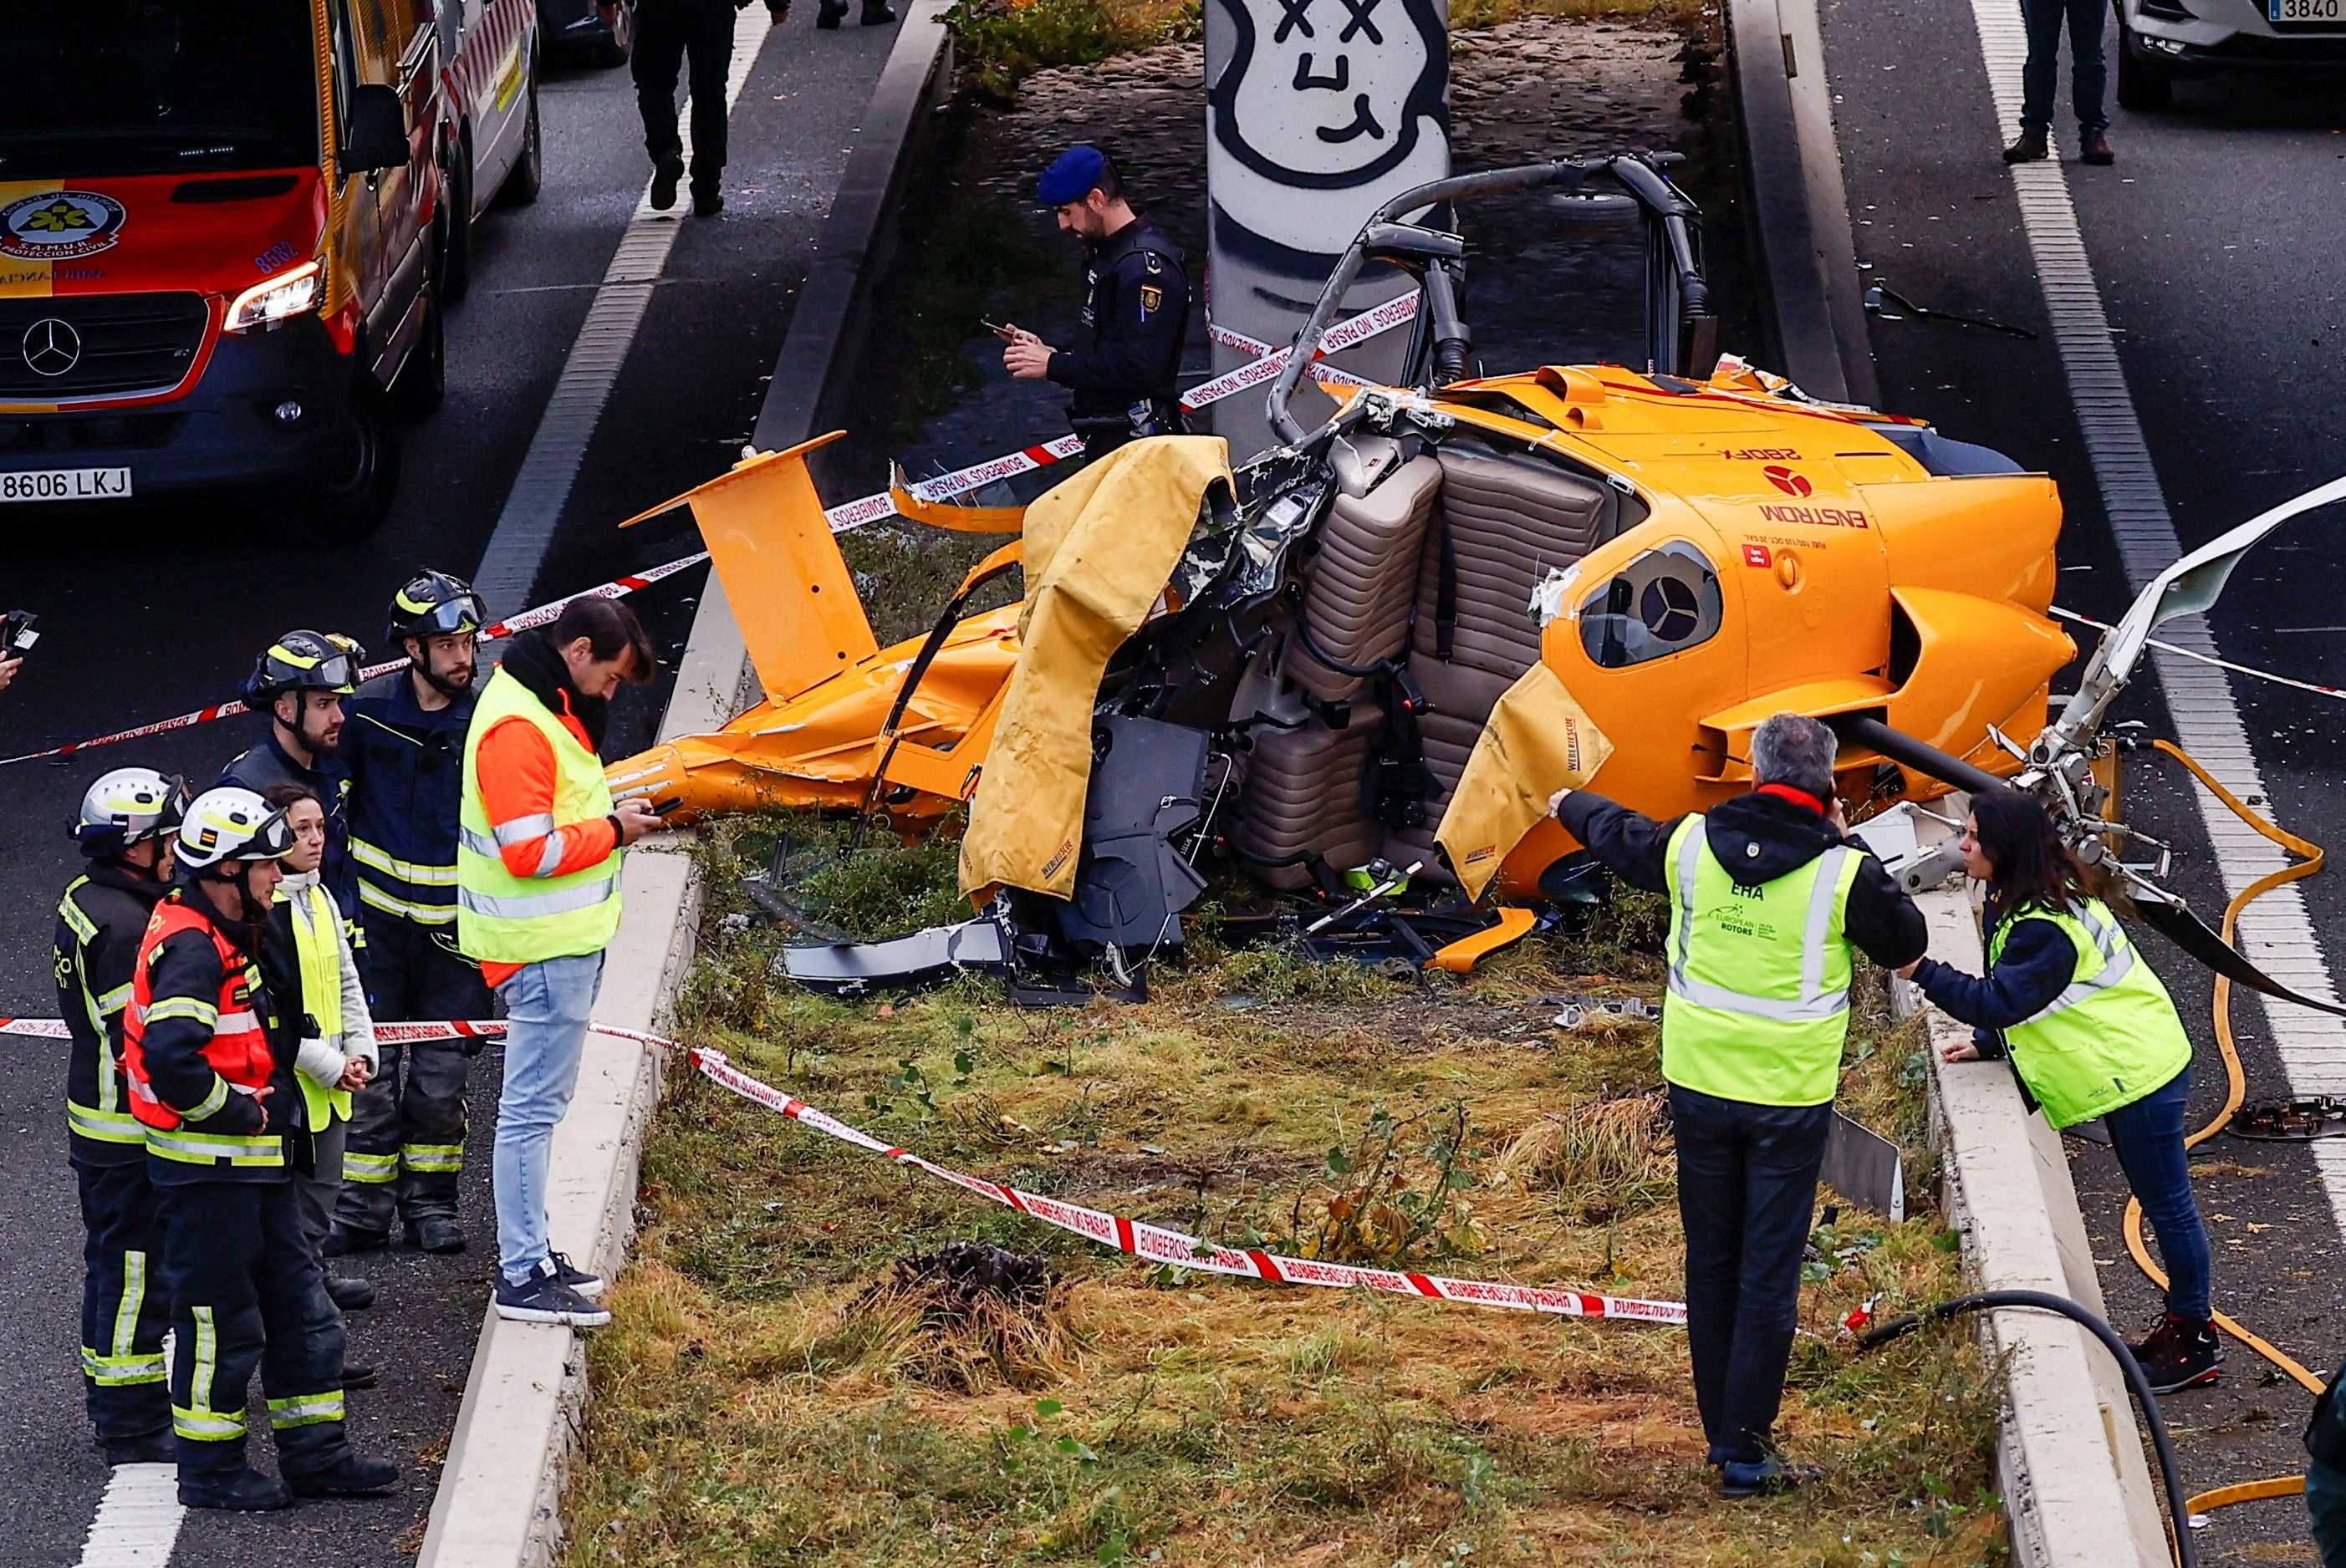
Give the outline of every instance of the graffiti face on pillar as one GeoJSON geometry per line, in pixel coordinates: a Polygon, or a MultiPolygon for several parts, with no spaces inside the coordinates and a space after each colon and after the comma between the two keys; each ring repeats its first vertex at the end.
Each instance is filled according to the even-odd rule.
{"type": "Polygon", "coordinates": [[[1212,116],[1209,181],[1217,209],[1249,232],[1307,257],[1339,252],[1376,203],[1404,188],[1447,174],[1446,31],[1437,0],[1211,0],[1231,46],[1209,96],[1212,116]]]}

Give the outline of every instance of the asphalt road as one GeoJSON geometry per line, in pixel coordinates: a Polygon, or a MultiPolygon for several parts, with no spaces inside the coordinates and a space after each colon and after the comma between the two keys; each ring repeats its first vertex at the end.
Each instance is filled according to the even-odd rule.
{"type": "MultiPolygon", "coordinates": [[[[2346,470],[2346,429],[2313,390],[2333,378],[2346,335],[2346,277],[2333,265],[2346,237],[2346,80],[2241,76],[2179,88],[2175,108],[2148,116],[2113,109],[2115,168],[2068,167],[2069,187],[2161,484],[2186,547],[2346,470]]],[[[2057,478],[2067,507],[2059,602],[2109,620],[2129,597],[2081,443],[2000,143],[1971,6],[1964,0],[1827,0],[1824,36],[1859,254],[1870,275],[1921,303],[2035,331],[2035,342],[1912,320],[1872,323],[1886,409],[1934,419],[1949,434],[1986,443],[2057,478]]],[[[2346,1245],[2305,1147],[2223,1138],[2196,1151],[2195,1184],[2215,1245],[2218,1305],[2320,1372],[2346,1349],[2346,1245]]],[[[2247,559],[2210,621],[2225,657],[2329,684],[2346,686],[2346,517],[2333,512],[2302,523],[2247,559]]],[[[2236,1345],[2219,1385],[2163,1400],[2190,1492],[2303,1469],[2298,1442],[2308,1399],[2236,1345]]],[[[2231,683],[2280,824],[2318,842],[2346,846],[2346,744],[2332,700],[2236,677],[2231,683]]],[[[2117,1226],[2127,1187],[2107,1152],[2071,1142],[2072,1164],[2114,1319],[2133,1338],[2155,1319],[2159,1299],[2128,1258],[2117,1226]]],[[[2181,769],[2146,760],[2134,767],[2130,819],[2178,847],[2177,883],[2212,922],[2224,900],[2181,769]]],[[[2204,1563],[2315,1560],[2294,1499],[2223,1510],[2197,1539],[2204,1563]]],[[[2197,1127],[2221,1108],[2223,1086],[2204,976],[2156,937],[2147,943],[2198,1040],[2191,1119],[2197,1127]]],[[[2287,1092],[2258,1004],[2236,1006],[2252,1101],[2287,1092]]],[[[2333,962],[2346,941],[2346,880],[2330,874],[2300,885],[2333,962]]],[[[2125,714],[2172,733],[2154,677],[2129,692],[2125,714]]],[[[2055,141],[2074,158],[2074,123],[2063,107],[2055,141]]]]}
{"type": "MultiPolygon", "coordinates": [[[[358,548],[303,553],[254,545],[231,506],[80,514],[10,511],[0,532],[0,601],[40,613],[47,636],[0,707],[0,756],[15,754],[223,700],[272,636],[294,625],[347,630],[379,647],[389,595],[418,563],[469,573],[481,553],[648,173],[627,72],[551,67],[542,87],[547,166],[544,196],[530,209],[494,212],[479,229],[473,295],[448,318],[449,394],[442,412],[408,429],[400,500],[380,535],[358,548]]],[[[895,29],[814,30],[808,5],[764,48],[734,111],[727,212],[718,220],[686,220],[536,583],[533,603],[697,549],[683,515],[617,535],[610,524],[725,469],[748,437],[812,245],[895,29]]],[[[64,1148],[60,1045],[0,1037],[0,1563],[49,1568],[75,1564],[107,1475],[82,1416],[76,1346],[80,1231],[64,1148]]],[[[382,1502],[313,1505],[260,1519],[190,1515],[171,1561],[178,1568],[303,1560],[388,1568],[412,1558],[469,1364],[492,1268],[486,1172],[497,1057],[481,1057],[463,1218],[475,1248],[454,1259],[380,1253],[360,1262],[383,1299],[353,1320],[353,1358],[382,1367],[381,1389],[352,1396],[354,1441],[409,1470],[403,1491],[382,1502]]],[[[139,762],[204,781],[260,733],[249,718],[5,771],[0,791],[0,1014],[53,1015],[49,943],[56,897],[76,860],[64,830],[86,782],[106,768],[139,762]]],[[[638,606],[664,649],[680,646],[701,581],[696,570],[640,595],[638,606]]],[[[648,739],[665,688],[652,687],[612,728],[614,756],[648,739]]]]}

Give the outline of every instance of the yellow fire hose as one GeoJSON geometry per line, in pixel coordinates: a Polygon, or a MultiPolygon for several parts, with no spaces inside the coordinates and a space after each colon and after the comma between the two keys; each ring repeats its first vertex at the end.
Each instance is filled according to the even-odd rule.
{"type": "MultiPolygon", "coordinates": [[[[2253,901],[2277,887],[2317,874],[2325,863],[2323,848],[2282,830],[2239,799],[2194,759],[2173,743],[2161,739],[2154,742],[2156,749],[2181,762],[2209,792],[2244,823],[2300,860],[2251,883],[2229,901],[2224,912],[2220,934],[2227,943],[2232,942],[2240,912],[2253,901]]],[[[2232,982],[2220,974],[2214,980],[2212,1020],[2227,1073],[2228,1091],[2223,1108],[2211,1122],[2185,1139],[2188,1150],[2222,1132],[2244,1101],[2247,1076],[2237,1048],[2229,1013],[2232,982]]],[[[2194,1515],[2241,1502],[2303,1494],[2301,1474],[2249,1481],[2218,1488],[2188,1499],[2187,1511],[2194,1515]]],[[[2327,1386],[2323,1379],[2226,1314],[2213,1312],[2215,1324],[2318,1396],[2327,1386]]],[[[2122,1225],[2133,1261],[2163,1290],[2168,1277],[2152,1261],[2143,1240],[2141,1202],[2130,1196],[2122,1225]]]]}

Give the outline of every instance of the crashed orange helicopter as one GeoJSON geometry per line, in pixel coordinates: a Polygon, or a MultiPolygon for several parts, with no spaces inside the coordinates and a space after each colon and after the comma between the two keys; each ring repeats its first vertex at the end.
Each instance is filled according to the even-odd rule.
{"type": "MultiPolygon", "coordinates": [[[[1920,799],[2020,774],[2102,834],[2099,718],[2140,647],[2071,733],[2047,728],[2049,679],[2076,651],[2049,616],[2062,509],[2051,480],[1918,423],[1818,402],[1731,359],[1689,380],[1710,339],[1694,207],[1668,183],[1665,154],[1495,170],[1422,186],[1382,209],[1346,250],[1270,392],[1270,415],[1286,443],[1232,469],[1219,438],[1169,436],[1132,443],[1019,509],[933,505],[896,485],[902,514],[945,528],[1019,535],[971,573],[928,636],[879,648],[805,463],[822,440],[751,459],[688,494],[763,688],[763,699],[716,733],[679,739],[611,765],[615,793],[651,799],[675,820],[774,805],[878,810],[912,826],[968,803],[961,879],[980,916],[923,938],[792,962],[794,975],[839,987],[1029,952],[1110,961],[1173,943],[1209,858],[1234,861],[1272,886],[1343,898],[1431,882],[1462,908],[1496,880],[1504,895],[1558,897],[1577,848],[1544,809],[1554,789],[1587,784],[1658,817],[1700,809],[1749,786],[1749,731],[1779,710],[1822,717],[1841,734],[1841,790],[1856,804],[1920,799]],[[1480,195],[1613,181],[1640,205],[1649,256],[1649,373],[1600,364],[1467,380],[1461,238],[1402,218],[1480,195]],[[1407,385],[1348,392],[1319,428],[1304,430],[1290,402],[1349,287],[1371,260],[1412,273],[1422,290],[1407,385]],[[1018,565],[1023,600],[964,618],[972,593],[1018,565]]],[[[1455,968],[1532,926],[1528,911],[1461,916],[1436,961],[1455,968]]]]}

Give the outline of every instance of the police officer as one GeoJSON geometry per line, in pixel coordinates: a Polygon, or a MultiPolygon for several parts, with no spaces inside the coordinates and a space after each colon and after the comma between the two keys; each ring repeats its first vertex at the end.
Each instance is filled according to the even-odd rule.
{"type": "Polygon", "coordinates": [[[87,1410],[110,1464],[174,1461],[163,1351],[168,1307],[161,1288],[161,1229],[148,1174],[143,1129],[132,1113],[120,1064],[125,1013],[139,943],[154,907],[170,888],[173,845],[187,796],[180,783],[145,768],[125,768],[102,775],[87,791],[72,834],[89,864],[66,889],[57,911],[55,965],[60,1005],[71,1040],[66,1094],[69,1156],[77,1182],[87,1236],[80,1338],[87,1410]]]}
{"type": "Polygon", "coordinates": [[[1185,341],[1188,303],[1183,252],[1149,219],[1129,206],[1115,165],[1097,148],[1078,144],[1048,167],[1038,184],[1039,200],[1056,210],[1059,227],[1083,239],[1088,249],[1082,321],[1093,332],[1092,352],[1077,353],[1054,349],[1023,328],[1007,327],[1004,365],[1015,378],[1047,380],[1071,389],[1070,421],[1090,463],[1134,439],[1187,431],[1176,385],[1185,341]]]}
{"type": "Polygon", "coordinates": [[[1796,1321],[1798,1288],[1850,1016],[1853,945],[1889,969],[1917,960],[1928,943],[1923,916],[1862,844],[1848,840],[1833,779],[1836,739],[1818,720],[1785,712],[1760,723],[1749,742],[1754,791],[1663,825],[1586,791],[1559,791],[1551,807],[1563,827],[1628,884],[1669,896],[1668,977],[1661,1026],[1663,1074],[1670,1087],[1687,1271],[1689,1348],[1698,1403],[1723,1495],[1733,1499],[1783,1490],[1808,1477],[1778,1456],[1772,1435],[1796,1321]]]}
{"type": "Polygon", "coordinates": [[[327,809],[328,841],[321,879],[347,917],[354,913],[355,902],[348,874],[347,776],[337,756],[346,719],[342,702],[354,692],[366,650],[353,639],[339,634],[296,629],[281,636],[261,656],[240,693],[249,708],[270,718],[270,735],[226,765],[219,782],[237,784],[257,794],[280,784],[293,784],[316,795],[327,809]]]}
{"type": "MultiPolygon", "coordinates": [[[[423,568],[395,594],[389,614],[389,637],[411,663],[367,682],[350,700],[339,755],[350,780],[350,852],[364,943],[360,957],[374,1016],[394,1020],[480,1020],[491,1017],[491,997],[476,962],[455,947],[457,835],[464,744],[474,708],[475,638],[487,621],[484,606],[467,582],[447,574],[423,568]]],[[[430,1253],[461,1253],[467,1244],[455,1217],[466,1130],[468,1066],[479,1041],[382,1043],[379,1075],[359,1092],[344,1165],[345,1186],[326,1252],[331,1256],[387,1246],[394,1222],[403,1219],[406,1240],[430,1253]]]]}
{"type": "Polygon", "coordinates": [[[398,1479],[395,1467],[356,1456],[345,1437],[342,1325],[302,1228],[295,1179],[311,1162],[295,1069],[300,1031],[273,996],[261,965],[263,932],[291,838],[283,815],[248,789],[217,785],[189,804],[176,856],[178,886],[149,919],[135,965],[123,1054],[130,1105],[145,1130],[148,1170],[161,1206],[173,1339],[169,1383],[183,1506],[251,1511],[283,1507],[293,1495],[352,1495],[383,1491],[398,1479]],[[281,1481],[256,1471],[247,1461],[247,1383],[259,1367],[278,1447],[281,1481]]]}

